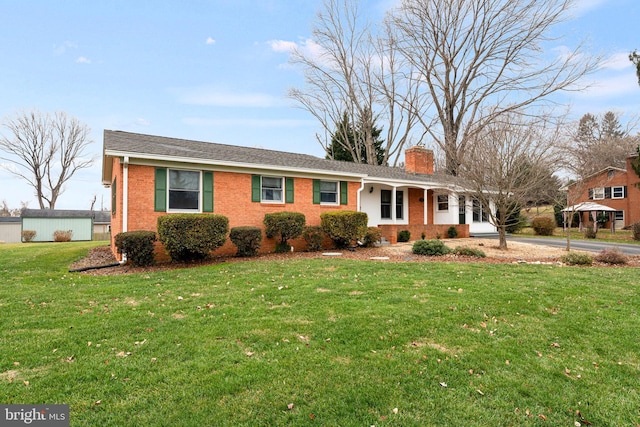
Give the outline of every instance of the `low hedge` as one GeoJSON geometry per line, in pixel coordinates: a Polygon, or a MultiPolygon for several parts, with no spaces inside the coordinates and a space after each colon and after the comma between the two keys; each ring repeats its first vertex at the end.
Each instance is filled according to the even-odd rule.
{"type": "Polygon", "coordinates": [[[366,213],[346,210],[327,212],[321,214],[321,226],[324,231],[333,241],[337,248],[345,248],[351,246],[354,242],[362,240],[366,235],[367,231],[368,217],[366,213]]]}
{"type": "Polygon", "coordinates": [[[177,261],[190,261],[208,258],[211,252],[223,245],[226,241],[229,230],[229,222],[227,217],[215,214],[170,214],[158,217],[157,226],[159,238],[172,260],[177,261]]]}
{"type": "Polygon", "coordinates": [[[414,242],[412,248],[412,252],[419,255],[438,256],[449,254],[451,251],[442,241],[438,240],[418,240],[414,242]]]}
{"type": "Polygon", "coordinates": [[[266,214],[263,221],[265,228],[265,233],[268,238],[280,238],[280,242],[276,244],[276,252],[287,252],[291,248],[288,243],[289,239],[294,239],[302,235],[306,221],[304,214],[296,212],[275,212],[277,213],[266,214]]]}
{"type": "Polygon", "coordinates": [[[156,233],[152,231],[148,231],[140,230],[120,233],[115,236],[115,243],[118,253],[126,255],[128,262],[136,266],[146,266],[154,264],[154,243],[157,239],[156,233]]]}
{"type": "Polygon", "coordinates": [[[230,239],[237,248],[237,256],[244,257],[256,256],[261,245],[262,237],[262,231],[259,227],[245,226],[233,227],[230,232],[230,239]]]}
{"type": "Polygon", "coordinates": [[[322,250],[322,244],[325,237],[324,232],[320,226],[305,226],[302,236],[307,244],[307,251],[312,252],[316,252],[322,250]]]}

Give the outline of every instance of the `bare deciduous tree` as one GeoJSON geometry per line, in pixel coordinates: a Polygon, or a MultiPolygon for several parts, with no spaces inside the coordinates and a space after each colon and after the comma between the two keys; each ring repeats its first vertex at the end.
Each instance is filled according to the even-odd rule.
{"type": "Polygon", "coordinates": [[[445,153],[447,172],[456,176],[460,167],[467,158],[465,154],[476,139],[475,135],[503,114],[533,108],[539,108],[548,102],[550,96],[560,91],[578,89],[577,85],[582,77],[596,69],[599,59],[582,54],[579,46],[575,51],[561,53],[553,58],[548,58],[551,46],[544,44],[553,40],[551,32],[554,26],[567,18],[572,5],[572,0],[403,0],[398,8],[390,12],[389,19],[397,32],[398,44],[404,59],[410,61],[417,72],[413,77],[424,84],[423,99],[410,108],[421,108],[419,113],[429,134],[445,153]]]}
{"type": "Polygon", "coordinates": [[[412,140],[412,131],[418,123],[418,108],[405,109],[406,102],[417,104],[417,81],[403,77],[411,65],[398,54],[392,30],[384,29],[379,37],[372,33],[370,24],[364,21],[359,11],[357,0],[325,0],[323,11],[319,13],[312,34],[315,49],[310,53],[298,48],[292,52],[291,62],[301,66],[305,74],[306,87],[302,89],[290,89],[289,96],[319,120],[325,135],[317,135],[318,140],[329,155],[331,140],[355,142],[344,147],[356,162],[378,164],[372,131],[375,122],[383,128],[383,164],[396,164],[404,146],[421,142],[420,136],[412,140]],[[338,127],[346,116],[353,127],[338,127]],[[336,131],[347,132],[352,129],[351,134],[335,136],[336,131]]]}
{"type": "Polygon", "coordinates": [[[633,154],[640,141],[639,137],[631,135],[637,124],[638,120],[634,117],[628,119],[624,128],[620,122],[620,115],[610,111],[599,117],[589,113],[583,116],[575,126],[575,130],[568,140],[569,144],[566,148],[569,162],[565,167],[580,181],[608,167],[625,168],[627,157],[633,154]]]}
{"type": "Polygon", "coordinates": [[[57,199],[64,190],[64,184],[79,170],[91,166],[94,160],[85,158],[85,151],[92,142],[89,138],[90,129],[74,117],[69,117],[63,111],[52,114],[44,114],[36,110],[19,113],[3,122],[3,126],[9,131],[9,136],[0,136],[0,158],[11,162],[12,166],[5,169],[23,179],[34,189],[40,208],[54,209],[57,199]]]}
{"type": "Polygon", "coordinates": [[[555,119],[542,115],[535,119],[513,113],[508,113],[484,126],[482,130],[475,133],[473,143],[469,145],[469,152],[459,170],[460,177],[464,179],[469,189],[469,194],[476,202],[473,208],[481,210],[496,227],[499,234],[499,248],[507,249],[506,233],[507,219],[514,216],[529,199],[541,180],[548,179],[548,170],[555,170],[561,157],[557,145],[561,128],[555,119]],[[495,210],[489,208],[493,204],[495,210]]]}

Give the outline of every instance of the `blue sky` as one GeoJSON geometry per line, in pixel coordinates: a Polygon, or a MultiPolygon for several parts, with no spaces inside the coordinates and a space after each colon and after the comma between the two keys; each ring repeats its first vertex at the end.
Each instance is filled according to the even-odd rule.
{"type": "MultiPolygon", "coordinates": [[[[303,87],[301,71],[288,64],[288,46],[309,46],[310,28],[322,0],[237,0],[163,1],[113,0],[97,2],[82,0],[0,0],[0,120],[33,107],[45,112],[64,111],[78,118],[92,129],[91,155],[95,157],[94,167],[75,174],[55,207],[61,209],[89,209],[93,195],[97,196],[96,208],[108,208],[109,194],[101,185],[102,134],[104,129],[119,130],[320,155],[324,154],[314,136],[320,129],[312,116],[294,105],[285,95],[290,87],[303,87]]],[[[605,56],[604,66],[588,79],[594,84],[589,90],[560,97],[577,118],[586,112],[599,113],[612,110],[629,115],[640,112],[640,89],[627,53],[640,46],[637,36],[637,20],[640,16],[640,3],[636,0],[579,0],[573,18],[557,29],[567,37],[559,39],[553,49],[573,48],[582,37],[587,39],[586,51],[605,56]]],[[[33,208],[38,207],[33,191],[18,178],[0,168],[0,201],[5,200],[14,209],[24,200],[33,208]]],[[[375,21],[394,0],[364,0],[362,4],[375,21]]]]}

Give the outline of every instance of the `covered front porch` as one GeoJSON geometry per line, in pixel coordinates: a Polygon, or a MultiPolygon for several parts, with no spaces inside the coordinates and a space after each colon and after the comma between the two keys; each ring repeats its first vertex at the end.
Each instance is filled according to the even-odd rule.
{"type": "Polygon", "coordinates": [[[384,182],[364,182],[360,194],[359,209],[367,213],[369,220],[368,225],[378,227],[381,231],[384,239],[392,244],[397,243],[398,233],[403,230],[409,230],[412,240],[425,239],[447,238],[450,227],[455,227],[458,237],[463,238],[470,237],[473,232],[480,233],[488,233],[495,232],[495,227],[488,222],[486,213],[468,196],[457,192],[455,188],[448,188],[440,186],[430,186],[418,187],[401,183],[395,184],[384,182]]]}

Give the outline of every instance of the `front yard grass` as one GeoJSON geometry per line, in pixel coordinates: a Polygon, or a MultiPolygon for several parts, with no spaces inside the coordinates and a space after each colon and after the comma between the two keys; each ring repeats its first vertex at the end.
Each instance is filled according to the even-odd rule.
{"type": "Polygon", "coordinates": [[[69,403],[72,425],[217,426],[290,426],[565,425],[586,421],[594,425],[635,425],[640,423],[640,335],[638,270],[633,268],[591,268],[471,263],[396,263],[331,259],[238,262],[152,273],[114,276],[93,276],[66,272],[70,263],[82,257],[94,243],[0,245],[0,403],[69,403]]]}

